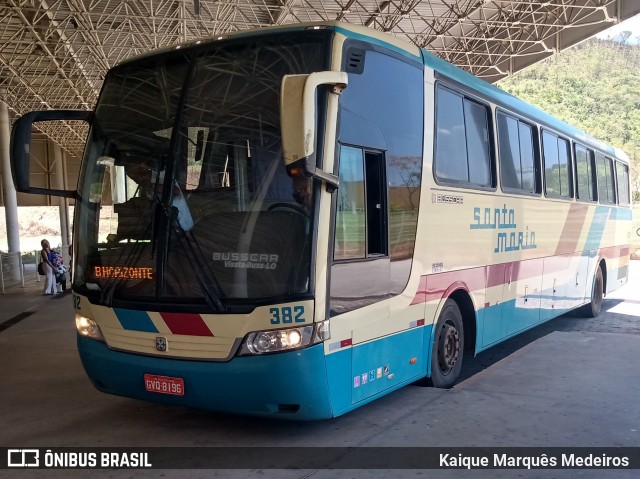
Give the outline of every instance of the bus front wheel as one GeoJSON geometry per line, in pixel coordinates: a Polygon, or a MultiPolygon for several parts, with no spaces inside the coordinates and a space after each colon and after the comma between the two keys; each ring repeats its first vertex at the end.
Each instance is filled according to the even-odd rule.
{"type": "Polygon", "coordinates": [[[455,384],[460,373],[463,358],[464,342],[464,332],[461,312],[456,302],[448,298],[445,304],[436,323],[431,358],[431,380],[434,386],[438,388],[450,388],[455,384]]]}

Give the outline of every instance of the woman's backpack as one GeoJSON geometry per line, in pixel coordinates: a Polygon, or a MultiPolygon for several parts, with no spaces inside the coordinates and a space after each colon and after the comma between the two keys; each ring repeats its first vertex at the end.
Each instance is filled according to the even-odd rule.
{"type": "Polygon", "coordinates": [[[43,262],[39,262],[37,266],[37,270],[39,275],[44,276],[46,275],[44,269],[44,264],[43,262]]]}

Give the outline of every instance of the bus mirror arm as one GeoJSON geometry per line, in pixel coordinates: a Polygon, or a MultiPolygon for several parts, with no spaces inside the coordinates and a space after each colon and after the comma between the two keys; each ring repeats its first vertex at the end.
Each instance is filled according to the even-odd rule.
{"type": "Polygon", "coordinates": [[[339,95],[347,87],[348,79],[346,72],[332,71],[324,71],[298,75],[284,75],[281,85],[280,114],[283,151],[285,166],[287,167],[294,163],[300,164],[304,167],[306,174],[325,182],[327,186],[327,191],[332,192],[339,186],[339,179],[334,175],[316,167],[315,149],[316,139],[316,122],[317,110],[316,91],[320,85],[331,85],[331,94],[339,95]]]}
{"type": "Polygon", "coordinates": [[[328,173],[318,168],[314,168],[310,173],[313,178],[318,179],[325,182],[326,186],[327,192],[332,193],[337,189],[338,189],[340,180],[338,176],[328,173]]]}

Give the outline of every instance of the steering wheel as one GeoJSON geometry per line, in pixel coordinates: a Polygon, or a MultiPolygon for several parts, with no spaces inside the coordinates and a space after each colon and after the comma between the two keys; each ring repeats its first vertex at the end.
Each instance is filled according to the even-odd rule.
{"type": "Polygon", "coordinates": [[[278,208],[289,209],[294,211],[299,214],[303,215],[304,217],[308,217],[309,215],[308,211],[304,207],[290,203],[279,202],[271,205],[267,208],[267,211],[271,211],[278,208]]]}

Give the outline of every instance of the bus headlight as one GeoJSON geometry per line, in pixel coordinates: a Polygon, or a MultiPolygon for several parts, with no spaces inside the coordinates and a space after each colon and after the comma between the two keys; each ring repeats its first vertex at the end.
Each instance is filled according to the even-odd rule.
{"type": "Polygon", "coordinates": [[[329,338],[328,320],[320,323],[294,328],[254,332],[247,335],[239,351],[239,355],[256,355],[291,350],[301,348],[315,344],[329,338]]]}
{"type": "Polygon", "coordinates": [[[96,322],[82,315],[76,314],[75,316],[76,328],[79,334],[83,336],[102,341],[103,337],[96,322]]]}

